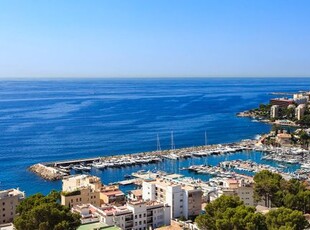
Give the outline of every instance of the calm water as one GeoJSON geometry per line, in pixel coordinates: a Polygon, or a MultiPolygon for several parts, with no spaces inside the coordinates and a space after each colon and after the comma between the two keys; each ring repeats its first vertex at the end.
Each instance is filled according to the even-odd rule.
{"type": "MultiPolygon", "coordinates": [[[[266,103],[273,96],[268,93],[275,91],[288,91],[309,90],[310,79],[204,79],[169,79],[83,80],[39,81],[0,81],[0,164],[1,168],[0,177],[0,189],[19,187],[28,194],[39,192],[46,193],[52,189],[60,189],[62,182],[48,182],[27,171],[27,167],[35,163],[40,162],[146,151],[156,150],[156,133],[160,135],[162,149],[169,148],[170,140],[170,131],[174,131],[176,147],[184,147],[204,144],[204,131],[208,133],[208,144],[238,141],[242,139],[253,138],[258,134],[270,131],[270,125],[254,122],[249,119],[235,117],[236,112],[255,107],[260,103],[266,103]]],[[[204,163],[207,159],[194,159],[184,162],[167,162],[159,165],[147,165],[135,168],[109,169],[102,171],[93,171],[93,173],[100,176],[105,183],[123,179],[123,175],[128,174],[133,170],[147,168],[178,172],[178,168],[193,163],[204,163]]],[[[244,153],[227,157],[240,158],[259,158],[259,154],[251,153],[244,153]]],[[[224,159],[223,157],[212,157],[206,161],[216,164],[224,159]]]]}

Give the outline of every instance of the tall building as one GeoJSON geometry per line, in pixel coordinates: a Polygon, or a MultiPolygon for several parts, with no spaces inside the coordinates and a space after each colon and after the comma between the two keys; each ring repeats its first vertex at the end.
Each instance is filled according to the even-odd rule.
{"type": "Polygon", "coordinates": [[[297,120],[301,120],[303,118],[305,110],[306,110],[306,106],[305,104],[301,104],[299,105],[298,105],[295,111],[295,113],[297,120]]]}
{"type": "Polygon", "coordinates": [[[77,205],[80,205],[88,203],[100,206],[100,189],[102,186],[100,178],[95,176],[83,175],[76,175],[78,176],[74,176],[63,179],[63,187],[61,195],[61,204],[70,207],[77,205]]]}
{"type": "Polygon", "coordinates": [[[270,117],[273,118],[277,118],[278,116],[279,109],[279,105],[273,105],[272,107],[271,105],[270,113],[270,117]]]}
{"type": "Polygon", "coordinates": [[[25,197],[25,193],[21,191],[18,189],[10,189],[6,190],[0,191],[0,224],[12,222],[14,218],[16,215],[16,209],[19,204],[25,197]]]}
{"type": "Polygon", "coordinates": [[[157,180],[152,180],[144,181],[142,187],[142,195],[144,200],[157,201],[168,204],[171,208],[171,212],[170,214],[171,218],[185,217],[186,218],[192,217],[197,215],[201,212],[202,194],[201,189],[191,186],[184,185],[165,180],[155,179],[157,180]]]}

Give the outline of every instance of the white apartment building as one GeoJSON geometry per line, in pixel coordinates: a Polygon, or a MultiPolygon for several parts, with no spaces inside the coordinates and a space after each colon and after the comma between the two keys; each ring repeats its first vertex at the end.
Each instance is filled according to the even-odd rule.
{"type": "MultiPolygon", "coordinates": [[[[74,207],[72,210],[81,214],[85,213],[89,213],[89,215],[92,219],[98,218],[102,222],[110,226],[114,225],[119,227],[124,230],[139,230],[154,229],[162,226],[166,226],[170,225],[170,207],[161,203],[155,202],[148,202],[139,201],[135,202],[129,202],[124,206],[118,207],[109,205],[104,207],[98,207],[89,204],[83,207],[83,213],[82,212],[80,207],[74,207]],[[88,207],[88,210],[85,210],[85,207],[88,207]]],[[[87,222],[87,218],[84,218],[83,222],[87,222]]]]}
{"type": "Polygon", "coordinates": [[[177,218],[181,217],[190,218],[188,217],[199,215],[201,210],[202,196],[202,191],[199,189],[192,186],[189,186],[176,183],[170,181],[157,179],[157,180],[144,181],[142,187],[142,195],[144,200],[157,201],[167,204],[171,207],[170,218],[177,218]]]}
{"type": "Polygon", "coordinates": [[[0,224],[8,223],[12,222],[14,218],[16,215],[16,209],[19,203],[24,199],[25,199],[25,193],[21,191],[17,188],[18,189],[11,189],[0,191],[0,224]]]}
{"type": "Polygon", "coordinates": [[[273,105],[272,107],[271,105],[270,113],[270,117],[273,118],[277,118],[278,117],[279,107],[278,105],[273,105]]]}
{"type": "Polygon", "coordinates": [[[297,120],[301,120],[303,118],[305,110],[306,110],[306,106],[305,104],[301,104],[299,105],[298,105],[295,111],[295,113],[297,120]]]}

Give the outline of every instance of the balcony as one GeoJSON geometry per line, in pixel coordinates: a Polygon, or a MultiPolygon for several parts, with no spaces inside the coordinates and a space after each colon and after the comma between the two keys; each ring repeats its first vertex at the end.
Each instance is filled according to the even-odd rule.
{"type": "Polygon", "coordinates": [[[151,216],[149,217],[153,216],[153,211],[148,211],[147,214],[148,217],[151,216]]]}
{"type": "Polygon", "coordinates": [[[132,221],[130,222],[126,223],[128,222],[125,223],[125,228],[132,228],[133,226],[133,222],[132,221]]]}

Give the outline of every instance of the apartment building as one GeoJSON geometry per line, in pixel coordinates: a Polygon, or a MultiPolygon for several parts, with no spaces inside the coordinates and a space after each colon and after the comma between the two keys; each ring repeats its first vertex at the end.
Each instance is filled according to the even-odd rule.
{"type": "Polygon", "coordinates": [[[202,196],[202,191],[196,187],[185,185],[180,184],[170,181],[157,179],[155,180],[144,181],[142,187],[142,196],[144,200],[157,201],[167,204],[171,206],[171,210],[170,217],[173,218],[177,218],[181,217],[190,218],[188,217],[199,215],[201,210],[202,196]]]}
{"type": "Polygon", "coordinates": [[[279,110],[279,106],[277,105],[273,105],[272,107],[271,105],[270,112],[270,117],[273,118],[277,118],[278,116],[279,110]]]}
{"type": "Polygon", "coordinates": [[[253,196],[254,196],[254,184],[252,180],[242,179],[239,180],[235,179],[223,179],[222,184],[222,186],[218,193],[218,196],[225,195],[235,195],[239,197],[244,203],[247,206],[256,206],[256,203],[253,196]]]}
{"type": "Polygon", "coordinates": [[[14,218],[16,215],[16,209],[20,202],[24,199],[25,199],[25,193],[21,191],[17,188],[18,189],[12,189],[4,190],[0,191],[0,224],[8,223],[12,222],[14,218]]]}
{"type": "Polygon", "coordinates": [[[113,206],[109,205],[101,207],[97,207],[89,204],[82,207],[81,206],[73,207],[72,211],[82,214],[80,215],[84,218],[83,222],[89,222],[94,220],[98,220],[110,226],[113,225],[117,226],[124,230],[139,230],[154,229],[161,226],[170,225],[170,207],[161,203],[155,202],[150,202],[138,201],[136,202],[130,202],[123,206],[113,206]]]}
{"type": "Polygon", "coordinates": [[[102,186],[100,178],[98,177],[86,175],[76,175],[78,176],[74,176],[63,179],[63,183],[61,197],[61,204],[70,207],[77,205],[80,205],[88,203],[99,206],[100,204],[100,189],[102,186]]]}
{"type": "Polygon", "coordinates": [[[108,186],[104,186],[100,188],[100,204],[109,204],[124,205],[126,201],[125,200],[125,195],[119,188],[119,186],[115,185],[112,185],[108,186]]]}
{"type": "Polygon", "coordinates": [[[295,111],[295,115],[297,119],[297,120],[301,120],[303,117],[306,109],[306,105],[305,104],[301,104],[299,105],[298,105],[295,111]]]}

